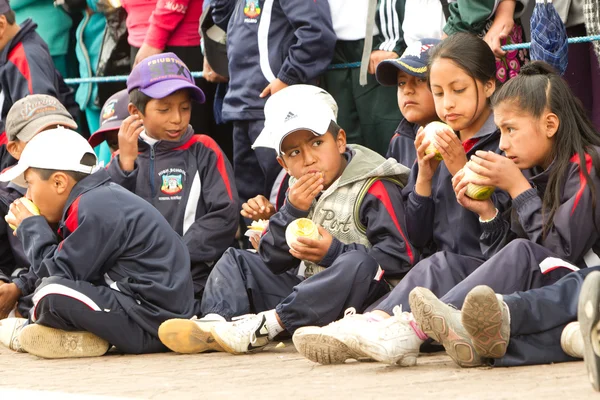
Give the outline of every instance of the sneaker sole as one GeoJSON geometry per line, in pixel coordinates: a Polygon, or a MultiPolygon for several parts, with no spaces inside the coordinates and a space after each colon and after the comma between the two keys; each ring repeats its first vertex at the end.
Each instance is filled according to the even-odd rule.
{"type": "Polygon", "coordinates": [[[596,391],[600,391],[600,344],[598,335],[598,331],[600,299],[600,272],[591,272],[584,281],[579,298],[578,309],[578,319],[584,343],[584,359],[587,369],[590,382],[596,391]]]}
{"type": "Polygon", "coordinates": [[[448,355],[461,367],[477,367],[482,365],[481,359],[475,351],[474,347],[462,339],[463,335],[467,336],[466,330],[464,334],[453,331],[447,323],[447,314],[443,311],[437,311],[436,306],[443,309],[448,306],[443,303],[429,290],[422,288],[416,288],[411,291],[409,298],[410,307],[414,317],[422,330],[431,338],[437,341],[443,345],[448,355]]]}
{"type": "Polygon", "coordinates": [[[463,326],[471,338],[475,350],[481,357],[494,358],[500,358],[505,355],[508,342],[510,328],[503,323],[503,312],[495,293],[491,288],[482,285],[476,287],[466,296],[463,307],[461,311],[461,318],[463,326]]]}
{"type": "Polygon", "coordinates": [[[358,355],[349,347],[345,343],[338,339],[329,335],[318,332],[294,334],[292,339],[295,347],[298,352],[308,359],[314,362],[325,365],[336,364],[341,364],[350,359],[357,359],[367,357],[358,355]]]}
{"type": "Polygon", "coordinates": [[[210,351],[216,351],[223,352],[224,350],[215,339],[210,331],[205,331],[200,328],[196,322],[186,319],[172,319],[162,323],[158,330],[158,335],[160,340],[166,347],[175,352],[185,354],[195,354],[210,351]]]}
{"type": "Polygon", "coordinates": [[[95,357],[104,355],[109,349],[109,343],[105,340],[89,332],[70,332],[35,324],[23,328],[19,336],[19,341],[23,349],[29,353],[44,358],[51,359],[72,358],[95,357]]]}

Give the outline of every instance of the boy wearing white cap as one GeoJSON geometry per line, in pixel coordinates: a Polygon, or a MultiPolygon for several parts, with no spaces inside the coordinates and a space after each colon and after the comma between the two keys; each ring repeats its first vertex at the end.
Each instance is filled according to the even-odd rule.
{"type": "Polygon", "coordinates": [[[23,151],[17,165],[0,175],[0,181],[10,181],[28,185],[26,197],[38,207],[40,215],[35,215],[18,199],[12,205],[5,221],[16,227],[16,234],[22,242],[33,272],[40,280],[35,287],[26,286],[16,289],[20,297],[33,293],[33,306],[29,313],[29,319],[9,318],[0,321],[0,342],[9,348],[47,358],[102,356],[113,344],[118,350],[128,353],[146,353],[166,350],[157,337],[158,324],[169,318],[188,318],[192,316],[193,293],[187,248],[180,237],[152,205],[118,185],[110,182],[109,174],[103,169],[96,171],[96,157],[91,146],[77,133],[68,129],[58,128],[38,133],[23,151]],[[50,226],[58,226],[58,237],[55,230],[50,226]]]}
{"type": "Polygon", "coordinates": [[[302,85],[296,85],[282,90],[271,97],[265,106],[266,124],[253,146],[274,148],[278,155],[277,160],[290,176],[290,188],[285,205],[270,218],[268,228],[259,243],[258,256],[229,248],[209,276],[202,303],[203,319],[192,321],[175,320],[164,322],[159,331],[160,339],[172,350],[184,353],[197,353],[209,350],[222,350],[235,354],[245,353],[264,348],[276,335],[285,330],[291,333],[303,326],[329,324],[351,306],[360,311],[390,290],[384,278],[401,278],[415,262],[415,253],[405,238],[403,223],[403,206],[400,190],[408,176],[408,169],[361,146],[347,146],[345,132],[335,122],[335,101],[327,92],[302,85]],[[317,225],[320,239],[299,238],[289,246],[286,241],[286,228],[298,218],[307,218],[317,225]],[[250,312],[258,312],[230,323],[225,321],[250,312]]]}

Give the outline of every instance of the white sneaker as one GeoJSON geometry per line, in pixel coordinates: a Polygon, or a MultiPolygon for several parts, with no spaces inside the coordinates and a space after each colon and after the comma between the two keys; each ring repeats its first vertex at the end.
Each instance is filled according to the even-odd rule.
{"type": "Polygon", "coordinates": [[[412,366],[416,364],[416,360],[419,354],[419,349],[424,340],[420,339],[415,332],[410,323],[413,319],[411,314],[406,312],[402,314],[401,307],[397,306],[393,309],[393,316],[380,322],[372,322],[362,325],[360,330],[354,334],[357,345],[357,349],[364,354],[378,361],[394,365],[407,366],[412,366]]]}
{"type": "Polygon", "coordinates": [[[584,349],[584,343],[580,328],[580,322],[572,322],[565,326],[561,335],[561,347],[565,353],[572,357],[576,358],[583,359],[584,349]]]}
{"type": "Polygon", "coordinates": [[[210,330],[216,325],[227,321],[224,318],[215,314],[209,314],[198,320],[196,316],[189,320],[185,319],[173,319],[163,322],[158,329],[159,338],[164,345],[171,350],[178,353],[189,354],[201,353],[208,351],[224,351],[220,345],[215,340],[210,330]]]}
{"type": "Polygon", "coordinates": [[[24,318],[7,318],[0,321],[0,341],[3,345],[12,350],[20,352],[24,352],[19,342],[18,337],[21,330],[23,326],[28,320],[24,318]]]}
{"type": "Polygon", "coordinates": [[[109,349],[109,343],[105,340],[89,332],[81,331],[77,332],[65,331],[36,324],[29,324],[22,328],[19,335],[19,341],[23,350],[29,353],[40,357],[49,359],[68,358],[96,357],[104,355],[109,349]]]}
{"type": "Polygon", "coordinates": [[[269,342],[267,325],[265,316],[262,314],[252,314],[238,317],[231,322],[220,323],[212,327],[211,331],[214,338],[226,352],[233,354],[242,354],[263,349],[269,342]]]}
{"type": "Polygon", "coordinates": [[[303,327],[295,331],[293,338],[294,345],[299,353],[310,360],[322,364],[339,364],[344,362],[349,359],[364,359],[369,357],[360,350],[355,335],[356,332],[360,331],[365,324],[369,324],[368,318],[361,314],[355,314],[355,308],[348,308],[345,313],[344,318],[329,324],[323,327],[311,326],[303,327]]]}

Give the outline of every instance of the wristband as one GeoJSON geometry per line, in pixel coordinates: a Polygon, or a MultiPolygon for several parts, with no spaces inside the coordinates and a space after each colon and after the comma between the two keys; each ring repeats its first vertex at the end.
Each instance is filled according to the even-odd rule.
{"type": "Polygon", "coordinates": [[[495,211],[496,211],[494,216],[490,219],[486,220],[482,220],[480,216],[479,218],[479,222],[482,223],[488,223],[492,221],[498,217],[499,211],[496,207],[495,211]]]}

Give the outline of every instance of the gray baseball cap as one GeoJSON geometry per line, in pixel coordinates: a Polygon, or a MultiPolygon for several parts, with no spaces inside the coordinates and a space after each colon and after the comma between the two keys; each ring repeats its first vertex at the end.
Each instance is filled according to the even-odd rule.
{"type": "Polygon", "coordinates": [[[6,133],[9,141],[14,141],[17,139],[24,142],[31,140],[36,134],[53,125],[59,125],[68,128],[77,129],[77,125],[69,113],[59,100],[52,96],[40,94],[29,95],[17,101],[9,110],[6,120],[6,133]]]}

